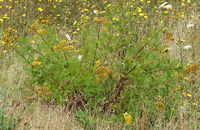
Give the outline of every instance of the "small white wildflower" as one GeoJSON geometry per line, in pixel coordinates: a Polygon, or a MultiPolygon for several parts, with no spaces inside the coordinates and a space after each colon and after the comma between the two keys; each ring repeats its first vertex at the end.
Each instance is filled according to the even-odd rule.
{"type": "Polygon", "coordinates": [[[167,3],[169,2],[165,2],[159,6],[159,8],[163,8],[168,10],[171,9],[172,9],[172,5],[170,4],[167,3]]]}
{"type": "Polygon", "coordinates": [[[172,9],[172,5],[170,4],[167,5],[163,8],[168,9],[172,9]]]}
{"type": "Polygon", "coordinates": [[[179,107],[179,110],[183,112],[185,112],[187,109],[187,105],[183,105],[179,107]]]}
{"type": "Polygon", "coordinates": [[[187,29],[194,27],[194,24],[190,23],[186,25],[187,29]]]}
{"type": "Polygon", "coordinates": [[[7,50],[3,50],[3,53],[7,53],[7,50]]]}
{"type": "Polygon", "coordinates": [[[108,61],[106,60],[105,59],[104,64],[108,64],[108,61]]]}
{"type": "Polygon", "coordinates": [[[163,8],[168,2],[165,2],[163,3],[159,6],[159,8],[163,8]]]}
{"type": "Polygon", "coordinates": [[[83,55],[78,55],[78,60],[81,61],[82,61],[82,59],[83,55]]]}
{"type": "Polygon", "coordinates": [[[72,40],[69,34],[68,33],[65,35],[68,41],[71,41],[72,40]]]}
{"type": "Polygon", "coordinates": [[[98,14],[99,11],[97,10],[93,10],[94,15],[95,14],[98,14]]]}
{"type": "Polygon", "coordinates": [[[182,48],[185,50],[191,49],[192,47],[192,45],[186,45],[182,48]]]}

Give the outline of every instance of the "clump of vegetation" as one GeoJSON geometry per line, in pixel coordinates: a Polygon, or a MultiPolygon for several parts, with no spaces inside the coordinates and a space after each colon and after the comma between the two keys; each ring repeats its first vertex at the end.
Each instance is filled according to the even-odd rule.
{"type": "MultiPolygon", "coordinates": [[[[107,118],[109,117],[117,122],[124,122],[123,125],[127,128],[148,129],[156,127],[158,119],[165,123],[173,119],[178,117],[182,110],[188,108],[195,109],[198,105],[196,101],[193,97],[195,91],[189,89],[192,87],[196,90],[199,85],[198,79],[196,79],[199,67],[194,49],[191,57],[185,56],[185,50],[194,48],[197,37],[187,41],[183,40],[179,28],[181,22],[191,18],[195,18],[198,5],[197,1],[184,0],[180,2],[170,1],[172,2],[143,0],[137,1],[91,1],[87,0],[83,1],[38,1],[40,2],[14,0],[9,2],[1,2],[0,10],[8,10],[9,14],[5,13],[0,16],[0,22],[2,29],[1,45],[3,50],[2,56],[11,51],[15,51],[24,61],[27,66],[26,69],[32,80],[32,84],[37,84],[33,91],[43,102],[64,105],[68,111],[75,111],[79,121],[88,129],[95,129],[95,124],[89,116],[96,118],[107,118]],[[172,59],[175,55],[171,49],[173,44],[177,46],[178,58],[172,59]],[[187,42],[191,42],[193,44],[188,47],[187,42]],[[176,33],[171,32],[176,29],[176,33]],[[15,3],[15,7],[11,5],[15,3]],[[189,58],[189,62],[185,60],[189,58]]],[[[187,24],[187,29],[191,28],[198,25],[187,24]]],[[[189,34],[194,34],[190,30],[189,34]]]]}

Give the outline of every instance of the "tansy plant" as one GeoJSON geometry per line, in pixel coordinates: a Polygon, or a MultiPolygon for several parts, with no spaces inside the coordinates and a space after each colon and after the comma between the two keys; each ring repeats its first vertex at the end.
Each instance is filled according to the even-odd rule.
{"type": "Polygon", "coordinates": [[[0,18],[0,24],[4,29],[2,34],[1,43],[16,51],[24,60],[29,66],[27,70],[32,77],[32,82],[42,87],[34,89],[39,98],[46,94],[48,97],[46,102],[54,101],[54,103],[65,105],[66,109],[71,110],[81,110],[93,113],[93,115],[113,115],[117,121],[122,121],[121,114],[125,111],[131,112],[132,116],[128,113],[124,113],[124,120],[126,124],[131,124],[135,118],[139,120],[143,117],[149,117],[147,122],[151,122],[158,117],[165,121],[174,116],[179,107],[183,97],[188,100],[193,96],[186,88],[190,86],[188,74],[193,75],[198,68],[198,65],[192,64],[182,69],[183,64],[176,60],[171,60],[167,54],[170,50],[169,43],[174,42],[176,36],[169,31],[173,29],[171,25],[176,25],[178,21],[190,17],[189,8],[196,8],[196,5],[190,1],[177,2],[173,1],[168,2],[162,1],[153,2],[144,0],[136,1],[111,1],[107,0],[101,1],[80,0],[74,1],[41,1],[37,3],[33,1],[24,2],[15,0],[15,7],[9,7],[11,4],[6,8],[4,14],[0,18]],[[9,27],[6,24],[15,25],[15,28],[9,27]],[[175,91],[177,86],[180,86],[180,91],[175,91]],[[145,111],[147,116],[141,116],[145,111]],[[22,10],[15,10],[20,7],[22,10]],[[28,8],[24,5],[30,5],[28,8]],[[10,12],[8,15],[5,12],[10,12]]]}

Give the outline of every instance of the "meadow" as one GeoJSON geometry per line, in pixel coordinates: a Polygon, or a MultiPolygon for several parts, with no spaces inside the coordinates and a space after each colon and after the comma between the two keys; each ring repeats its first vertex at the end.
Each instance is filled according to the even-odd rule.
{"type": "Polygon", "coordinates": [[[200,129],[200,39],[200,4],[199,0],[87,0],[0,0],[0,130],[196,130],[200,129]]]}

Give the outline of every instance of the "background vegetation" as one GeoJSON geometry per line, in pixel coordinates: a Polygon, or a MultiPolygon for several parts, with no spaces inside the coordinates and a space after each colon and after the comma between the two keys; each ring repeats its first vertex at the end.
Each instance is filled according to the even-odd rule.
{"type": "Polygon", "coordinates": [[[136,129],[140,130],[153,129],[199,129],[199,91],[200,84],[199,79],[199,45],[200,36],[199,29],[199,2],[194,0],[168,1],[158,0],[139,0],[135,1],[125,0],[92,0],[82,0],[70,1],[58,0],[54,1],[50,0],[37,0],[33,1],[23,0],[9,0],[11,1],[0,0],[0,25],[1,29],[0,38],[0,54],[1,58],[0,63],[1,72],[0,77],[0,89],[1,95],[0,106],[0,125],[1,129],[83,129],[87,130],[106,129],[136,129]],[[42,121],[46,118],[52,118],[52,120],[42,121]]]}

